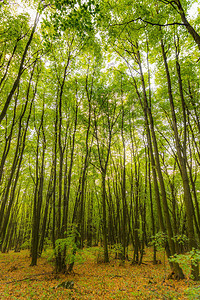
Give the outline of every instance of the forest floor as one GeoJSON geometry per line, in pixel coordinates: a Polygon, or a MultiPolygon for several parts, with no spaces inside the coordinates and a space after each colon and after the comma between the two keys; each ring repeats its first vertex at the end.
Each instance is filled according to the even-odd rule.
{"type": "Polygon", "coordinates": [[[31,259],[27,250],[23,250],[19,253],[15,253],[11,251],[7,254],[0,254],[0,300],[21,299],[94,299],[153,299],[160,299],[164,300],[173,299],[200,299],[200,283],[194,282],[188,278],[178,281],[166,278],[170,271],[168,264],[165,265],[163,259],[163,253],[159,253],[158,258],[161,260],[162,264],[153,265],[152,260],[152,250],[147,248],[142,265],[131,265],[130,260],[121,265],[119,260],[112,258],[109,264],[97,263],[97,258],[98,248],[88,248],[82,252],[82,261],[75,264],[73,275],[60,275],[53,273],[54,268],[53,264],[48,261],[49,252],[44,253],[42,257],[38,259],[38,266],[30,266],[31,259]],[[73,289],[67,289],[63,287],[55,287],[60,283],[64,281],[72,281],[75,283],[73,289]]]}

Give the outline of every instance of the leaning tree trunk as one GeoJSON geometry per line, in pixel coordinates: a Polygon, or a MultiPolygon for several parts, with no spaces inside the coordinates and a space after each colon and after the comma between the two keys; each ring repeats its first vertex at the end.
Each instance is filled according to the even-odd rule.
{"type": "Polygon", "coordinates": [[[24,63],[28,53],[29,47],[33,39],[34,34],[39,20],[39,13],[37,13],[36,16],[35,20],[31,33],[24,50],[21,60],[17,76],[9,94],[7,98],[2,111],[0,115],[0,123],[1,123],[5,116],[8,108],[15,92],[19,85],[21,77],[23,73],[24,69],[24,63]]]}

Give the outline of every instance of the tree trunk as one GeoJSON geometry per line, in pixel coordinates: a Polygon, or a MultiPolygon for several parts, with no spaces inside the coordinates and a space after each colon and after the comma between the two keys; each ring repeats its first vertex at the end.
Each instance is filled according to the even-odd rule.
{"type": "MultiPolygon", "coordinates": [[[[167,80],[168,88],[168,92],[170,104],[172,119],[173,128],[174,132],[175,142],[178,158],[180,164],[182,181],[183,181],[184,195],[184,199],[187,217],[188,234],[190,250],[194,248],[196,249],[197,245],[195,237],[193,222],[193,218],[190,216],[193,216],[192,201],[189,182],[186,165],[186,158],[184,154],[186,152],[185,148],[181,153],[181,147],[177,124],[175,111],[173,98],[172,91],[171,80],[169,72],[166,54],[164,47],[164,44],[162,39],[161,41],[161,46],[162,52],[165,68],[167,80]]],[[[199,270],[198,266],[192,265],[192,274],[195,280],[198,280],[199,274],[199,270]]],[[[179,87],[180,91],[182,89],[180,75],[179,71],[178,70],[179,80],[179,87]]],[[[184,114],[184,108],[183,110],[183,116],[184,114]]]]}

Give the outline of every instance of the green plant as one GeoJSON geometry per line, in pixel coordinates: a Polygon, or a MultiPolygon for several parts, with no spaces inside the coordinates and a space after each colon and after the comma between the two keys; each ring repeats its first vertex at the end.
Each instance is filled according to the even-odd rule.
{"type": "Polygon", "coordinates": [[[28,240],[24,242],[20,247],[22,250],[29,249],[30,249],[31,245],[31,244],[30,240],[28,240]]]}
{"type": "Polygon", "coordinates": [[[111,253],[113,253],[115,256],[115,258],[119,258],[122,257],[123,249],[123,247],[121,243],[117,243],[112,246],[111,253]]]}
{"type": "Polygon", "coordinates": [[[191,264],[195,265],[199,264],[200,260],[200,250],[196,249],[193,248],[192,251],[189,252],[185,254],[175,254],[175,255],[170,257],[168,261],[175,262],[181,265],[183,269],[186,276],[189,276],[191,269],[191,264]]]}
{"type": "Polygon", "coordinates": [[[181,234],[179,235],[175,235],[172,239],[180,245],[184,246],[184,245],[188,243],[188,238],[185,234],[181,234]]]}
{"type": "Polygon", "coordinates": [[[163,253],[163,261],[164,275],[164,279],[166,276],[166,270],[165,253],[165,249],[167,241],[167,234],[163,232],[159,232],[154,236],[152,236],[152,240],[151,244],[154,245],[155,245],[156,249],[162,251],[163,253]]]}
{"type": "Polygon", "coordinates": [[[157,250],[161,250],[165,249],[166,244],[167,240],[167,236],[166,233],[162,232],[158,232],[155,236],[152,236],[151,245],[155,245],[157,249],[157,250]]]}
{"type": "Polygon", "coordinates": [[[95,255],[95,259],[98,264],[100,264],[104,262],[104,251],[103,247],[99,247],[97,251],[96,249],[95,255]]]}
{"type": "Polygon", "coordinates": [[[195,300],[200,299],[200,286],[193,286],[195,287],[191,287],[186,290],[185,293],[189,300],[195,300]]]}
{"type": "Polygon", "coordinates": [[[83,248],[83,252],[82,252],[84,257],[87,261],[87,259],[93,259],[93,261],[96,257],[96,251],[97,251],[96,247],[91,247],[89,248],[83,248]]]}
{"type": "Polygon", "coordinates": [[[51,240],[47,237],[44,239],[44,251],[46,251],[52,244],[51,240]]]}
{"type": "Polygon", "coordinates": [[[78,248],[77,237],[78,236],[80,235],[75,226],[73,226],[71,230],[68,234],[66,238],[58,239],[56,240],[55,245],[54,253],[55,257],[59,256],[61,254],[64,259],[66,264],[70,264],[75,262],[79,262],[80,264],[83,260],[81,253],[82,255],[82,250],[78,248]]]}

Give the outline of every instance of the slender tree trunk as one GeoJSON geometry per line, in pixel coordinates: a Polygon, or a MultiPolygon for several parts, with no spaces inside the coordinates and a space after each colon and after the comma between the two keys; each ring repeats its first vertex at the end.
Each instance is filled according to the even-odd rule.
{"type": "Polygon", "coordinates": [[[37,26],[37,24],[39,20],[39,13],[37,13],[36,16],[33,28],[32,29],[30,36],[24,50],[21,60],[19,68],[17,77],[7,98],[2,111],[0,115],[0,123],[1,123],[5,116],[10,103],[15,92],[19,85],[21,77],[23,72],[24,64],[28,51],[29,47],[31,43],[37,26]]]}
{"type": "MultiPolygon", "coordinates": [[[[166,248],[167,254],[168,256],[173,255],[176,253],[174,240],[173,239],[173,233],[171,221],[169,211],[164,181],[161,168],[158,148],[156,135],[155,133],[153,117],[152,115],[151,108],[148,104],[144,78],[142,67],[139,50],[138,50],[136,54],[137,62],[139,67],[141,80],[142,84],[143,94],[143,106],[145,117],[145,118],[148,140],[149,141],[151,140],[150,136],[150,132],[148,132],[148,119],[149,119],[150,128],[154,151],[155,159],[156,170],[158,175],[160,186],[164,215],[168,238],[169,248],[170,249],[166,248]],[[148,118],[147,117],[148,114],[148,118]]],[[[184,278],[184,275],[181,268],[180,267],[176,262],[175,264],[173,264],[174,271],[177,278],[184,278]]],[[[150,149],[150,152],[152,152],[151,157],[154,161],[153,153],[150,149]]]]}
{"type": "Polygon", "coordinates": [[[44,112],[44,105],[41,120],[41,122],[37,133],[38,137],[37,141],[36,162],[36,183],[34,197],[33,219],[32,228],[32,234],[31,255],[32,257],[31,266],[35,266],[37,263],[38,254],[39,236],[40,223],[41,209],[43,198],[44,173],[44,161],[45,157],[46,141],[45,137],[43,124],[44,112]],[[40,170],[40,175],[39,172],[39,152],[40,134],[42,130],[43,140],[43,145],[40,170]]]}
{"type": "Polygon", "coordinates": [[[44,240],[46,235],[47,225],[48,216],[49,210],[50,200],[52,196],[53,190],[52,183],[53,185],[53,166],[51,169],[51,173],[50,175],[48,187],[46,197],[46,202],[44,212],[43,220],[41,228],[41,234],[38,251],[38,256],[41,256],[43,250],[44,244],[44,240]]]}
{"type": "MultiPolygon", "coordinates": [[[[181,150],[180,138],[179,137],[177,124],[175,111],[173,98],[172,91],[171,80],[169,72],[166,54],[164,47],[164,44],[162,39],[161,42],[161,46],[162,52],[165,68],[167,80],[168,88],[168,92],[171,110],[172,120],[173,127],[177,153],[180,164],[182,181],[183,181],[184,195],[184,199],[187,217],[188,234],[190,250],[192,250],[192,248],[197,248],[197,244],[196,242],[193,223],[193,218],[190,216],[193,216],[192,201],[190,189],[189,182],[186,165],[186,158],[183,151],[183,154],[181,150]]],[[[199,270],[198,266],[192,265],[192,274],[195,280],[198,280],[199,274],[199,270]]],[[[179,88],[181,91],[180,81],[180,77],[179,80],[179,88]]],[[[184,115],[184,111],[183,109],[183,113],[184,115]]]]}
{"type": "MultiPolygon", "coordinates": [[[[125,145],[124,128],[124,104],[122,99],[122,117],[121,132],[123,147],[123,157],[122,176],[122,197],[123,215],[123,223],[122,232],[123,244],[123,248],[122,261],[125,261],[126,255],[127,237],[127,224],[126,199],[126,149],[125,145]]],[[[121,98],[123,99],[122,83],[121,84],[121,98]]],[[[122,79],[120,80],[122,81],[122,79]]]]}
{"type": "Polygon", "coordinates": [[[184,10],[180,1],[181,0],[175,0],[170,2],[173,4],[176,4],[177,8],[178,6],[178,11],[181,17],[182,21],[190,35],[191,35],[198,46],[198,47],[200,51],[200,35],[199,35],[188,21],[185,14],[184,10]]]}

